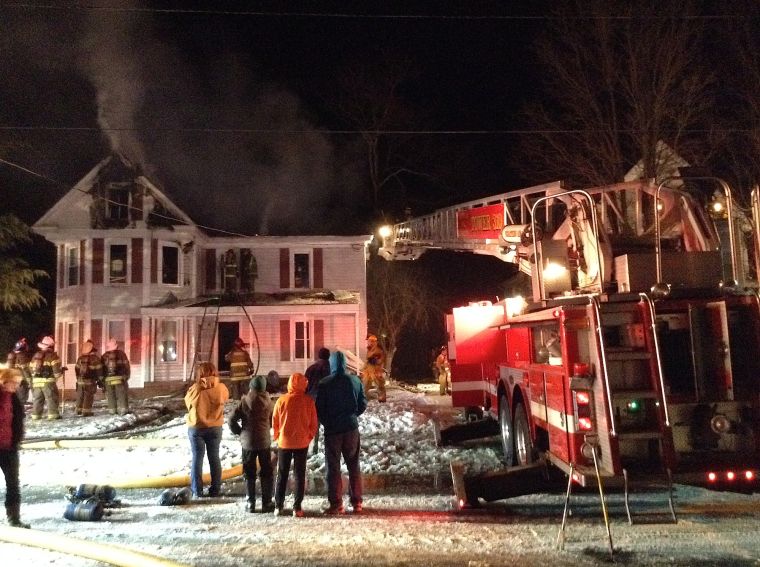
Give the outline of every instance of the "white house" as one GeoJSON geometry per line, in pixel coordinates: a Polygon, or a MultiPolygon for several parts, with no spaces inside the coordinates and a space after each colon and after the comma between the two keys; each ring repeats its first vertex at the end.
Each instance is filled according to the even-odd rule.
{"type": "Polygon", "coordinates": [[[67,367],[66,384],[74,384],[73,368],[83,340],[91,339],[100,353],[109,337],[115,338],[129,356],[132,366],[131,387],[142,387],[146,382],[189,379],[197,361],[211,360],[223,371],[229,368],[223,358],[238,335],[246,342],[259,375],[275,370],[282,376],[305,369],[321,346],[363,352],[367,329],[366,264],[370,236],[219,236],[198,226],[166,194],[124,158],[115,153],[97,165],[33,225],[33,229],[57,247],[57,287],[55,307],[55,339],[63,362],[67,367]]]}

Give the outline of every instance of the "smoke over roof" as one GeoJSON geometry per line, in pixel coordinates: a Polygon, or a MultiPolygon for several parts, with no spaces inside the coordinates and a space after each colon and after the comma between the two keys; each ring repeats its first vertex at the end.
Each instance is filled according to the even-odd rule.
{"type": "MultiPolygon", "coordinates": [[[[108,5],[120,8],[115,11],[87,11],[79,44],[79,66],[96,90],[97,120],[111,149],[122,154],[162,185],[168,194],[199,223],[247,234],[304,234],[362,230],[351,227],[356,191],[359,185],[354,147],[337,147],[327,135],[314,131],[319,128],[305,110],[299,97],[284,86],[264,78],[257,61],[255,49],[237,52],[208,47],[197,39],[198,25],[179,30],[154,13],[140,11],[141,3],[111,0],[108,5]]],[[[192,24],[192,20],[180,19],[180,24],[192,24]]]]}

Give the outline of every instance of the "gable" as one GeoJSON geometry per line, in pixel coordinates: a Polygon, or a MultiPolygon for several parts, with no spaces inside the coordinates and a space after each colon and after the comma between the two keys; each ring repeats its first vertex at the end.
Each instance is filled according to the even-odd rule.
{"type": "Polygon", "coordinates": [[[33,225],[34,230],[43,234],[47,231],[65,229],[120,228],[133,227],[142,223],[152,226],[195,225],[193,221],[135,166],[118,154],[114,153],[100,162],[71,189],[33,225]]]}

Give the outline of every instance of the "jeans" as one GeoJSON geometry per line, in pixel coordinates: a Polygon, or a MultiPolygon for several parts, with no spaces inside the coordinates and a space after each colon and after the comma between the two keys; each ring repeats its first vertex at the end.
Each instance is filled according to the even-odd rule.
{"type": "Polygon", "coordinates": [[[346,463],[349,479],[349,494],[351,505],[362,504],[362,479],[359,465],[360,439],[359,430],[355,429],[344,433],[324,435],[324,446],[326,465],[326,475],[328,499],[331,506],[342,506],[342,498],[341,455],[346,463]]]}
{"type": "Polygon", "coordinates": [[[306,468],[308,446],[302,449],[278,449],[277,477],[275,495],[275,503],[278,508],[282,508],[284,504],[286,487],[290,468],[291,458],[293,461],[294,467],[294,483],[295,487],[294,496],[294,510],[300,510],[305,492],[306,468]]]}
{"type": "Polygon", "coordinates": [[[203,490],[203,479],[202,475],[204,454],[208,452],[211,482],[208,493],[211,497],[220,495],[222,470],[219,450],[222,437],[222,427],[197,428],[188,428],[188,437],[190,441],[192,454],[191,479],[191,489],[194,496],[201,497],[203,490]]]}
{"type": "Polygon", "coordinates": [[[19,506],[20,501],[19,468],[19,452],[15,449],[9,449],[7,450],[0,450],[0,467],[5,477],[6,490],[5,497],[5,507],[19,506]]]}

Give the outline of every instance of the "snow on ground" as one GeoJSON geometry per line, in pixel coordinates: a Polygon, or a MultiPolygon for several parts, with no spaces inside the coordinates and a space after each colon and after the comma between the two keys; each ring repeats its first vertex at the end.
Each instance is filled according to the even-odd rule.
{"type": "MultiPolygon", "coordinates": [[[[244,513],[242,482],[227,481],[222,498],[195,500],[185,506],[164,507],[156,505],[161,489],[117,489],[123,504],[100,522],[73,522],[63,519],[65,486],[83,483],[106,483],[124,479],[188,474],[190,458],[184,415],[165,415],[158,429],[154,420],[164,414],[164,408],[182,409],[181,399],[161,398],[135,402],[133,416],[107,416],[100,401],[94,418],[75,418],[68,409],[63,421],[28,422],[27,438],[69,437],[81,438],[130,427],[155,446],[145,445],[43,450],[29,449],[22,451],[22,515],[35,529],[138,550],[189,565],[216,567],[251,565],[347,566],[382,565],[490,567],[500,565],[594,565],[608,563],[607,541],[597,496],[592,494],[574,496],[573,516],[568,520],[565,552],[555,549],[565,495],[538,494],[490,504],[471,511],[455,511],[448,475],[450,459],[464,460],[471,470],[487,470],[499,467],[499,443],[483,443],[467,448],[436,448],[430,417],[436,415],[444,422],[458,418],[447,397],[392,388],[386,405],[372,399],[361,421],[362,467],[366,480],[365,515],[330,518],[321,516],[320,509],[325,504],[322,453],[309,457],[308,466],[310,481],[304,503],[305,519],[244,513]],[[388,484],[373,480],[396,479],[388,484]]],[[[609,498],[616,563],[643,565],[759,565],[760,549],[757,527],[760,519],[760,498],[679,487],[677,493],[678,524],[644,523],[628,526],[619,496],[609,498]]],[[[0,542],[2,565],[102,566],[100,562],[0,542]]],[[[239,462],[239,441],[225,428],[222,456],[225,469],[239,462]]],[[[634,500],[634,506],[650,514],[667,508],[660,494],[634,500]]]]}

